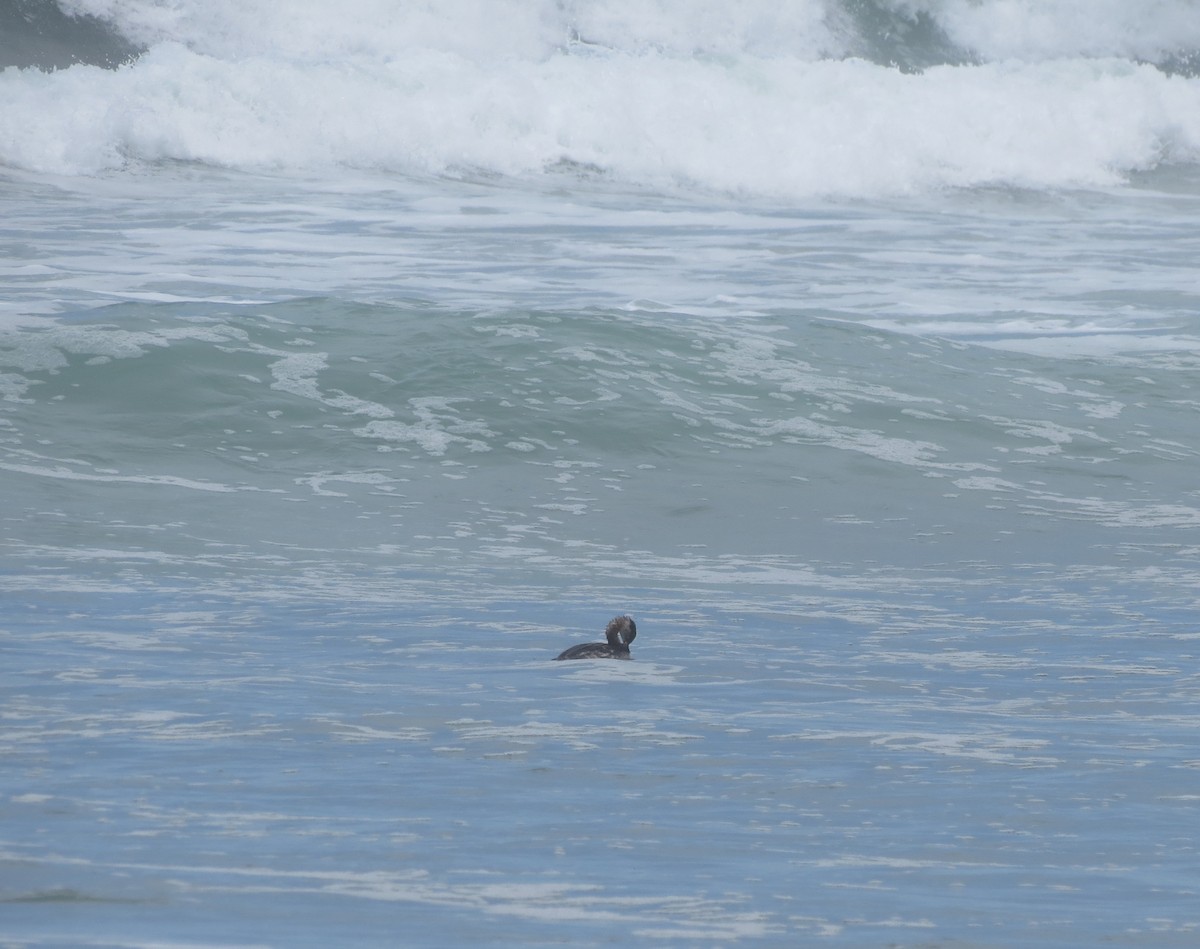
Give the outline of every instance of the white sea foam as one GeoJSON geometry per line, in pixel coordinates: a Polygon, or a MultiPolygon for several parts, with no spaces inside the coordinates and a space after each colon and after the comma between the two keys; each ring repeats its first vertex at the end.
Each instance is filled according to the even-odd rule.
{"type": "Polygon", "coordinates": [[[352,414],[361,414],[376,418],[389,418],[392,414],[391,410],[374,402],[354,397],[337,390],[327,394],[318,386],[318,374],[327,367],[327,354],[317,352],[281,353],[278,359],[269,366],[274,380],[272,388],[291,393],[352,414]]]}
{"type": "Polygon", "coordinates": [[[982,3],[965,0],[919,0],[918,7],[935,12],[952,38],[980,54],[993,59],[1019,58],[1027,60],[1085,55],[1154,59],[1176,50],[1200,49],[1200,17],[1196,17],[1196,5],[1186,0],[1147,0],[1134,4],[1119,0],[994,0],[982,3]]]}
{"type": "MultiPolygon", "coordinates": [[[[190,894],[254,893],[277,898],[283,893],[306,899],[315,894],[361,900],[424,904],[453,908],[458,913],[478,912],[512,918],[558,922],[598,921],[627,928],[639,926],[668,937],[734,942],[740,939],[760,937],[777,930],[761,914],[739,910],[736,893],[710,899],[689,894],[644,897],[615,894],[600,886],[552,880],[528,882],[447,882],[424,870],[350,870],[250,868],[230,865],[164,864],[85,860],[49,855],[40,861],[49,866],[98,869],[111,874],[156,874],[172,881],[173,887],[190,894]]],[[[204,815],[216,825],[224,818],[240,831],[246,820],[268,822],[291,819],[288,815],[266,812],[204,815]]],[[[20,859],[20,852],[0,852],[0,859],[20,859]]]]}
{"type": "Polygon", "coordinates": [[[1200,349],[1200,336],[1180,332],[1179,322],[1154,313],[1112,315],[1103,323],[1091,317],[996,317],[972,320],[954,318],[906,320],[872,318],[864,323],[889,332],[966,341],[977,346],[1018,353],[1067,359],[1119,358],[1148,353],[1194,353],[1200,349]]]}
{"type": "Polygon", "coordinates": [[[368,485],[382,492],[391,492],[400,480],[381,472],[355,471],[337,472],[323,471],[301,478],[295,479],[297,484],[309,485],[315,495],[329,497],[346,497],[346,493],[333,490],[325,486],[335,483],[368,485]]]}
{"type": "Polygon", "coordinates": [[[1032,753],[1045,749],[1049,742],[990,733],[964,734],[951,732],[941,733],[907,732],[884,733],[814,732],[775,735],[771,738],[778,741],[865,741],[868,745],[901,751],[918,751],[925,754],[983,760],[997,764],[1009,764],[1024,767],[1055,767],[1059,762],[1054,756],[1032,753]]]}
{"type": "MultiPolygon", "coordinates": [[[[37,463],[16,463],[9,461],[0,461],[0,469],[52,479],[92,482],[138,484],[168,486],[206,492],[233,492],[244,489],[231,485],[165,474],[137,475],[90,471],[78,467],[81,463],[68,460],[62,461],[38,458],[37,463]]],[[[33,457],[31,453],[13,452],[14,455],[23,454],[33,457]]]]}
{"type": "Polygon", "coordinates": [[[115,71],[80,65],[54,73],[8,70],[0,78],[0,163],[61,174],[93,174],[135,163],[180,160],[247,169],[359,168],[403,173],[541,175],[548,169],[585,169],[655,186],[781,196],[902,193],[931,188],[993,184],[1045,187],[1110,185],[1132,170],[1200,159],[1200,79],[1167,73],[1134,60],[1200,45],[1186,0],[1128,8],[1109,2],[1099,17],[1084,0],[1064,0],[1032,10],[1024,3],[880,4],[904,24],[919,10],[983,62],[908,72],[848,56],[862,45],[846,35],[851,14],[833,2],[651,5],[615,0],[599,4],[461,0],[426,8],[364,0],[347,5],[235,2],[75,0],[74,8],[104,16],[149,49],[136,61],[115,71]]]}
{"type": "Polygon", "coordinates": [[[383,442],[385,447],[392,447],[389,443],[414,443],[428,454],[435,456],[443,456],[450,446],[457,444],[472,452],[490,451],[490,446],[482,439],[494,435],[482,421],[462,419],[453,407],[458,400],[451,398],[425,397],[410,400],[411,410],[417,421],[411,423],[393,419],[373,421],[354,431],[358,435],[383,442]]]}

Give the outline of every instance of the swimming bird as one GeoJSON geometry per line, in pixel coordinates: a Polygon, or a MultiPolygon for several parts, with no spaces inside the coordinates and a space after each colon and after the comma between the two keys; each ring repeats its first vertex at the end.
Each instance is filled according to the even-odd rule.
{"type": "Polygon", "coordinates": [[[636,636],[636,625],[632,617],[623,614],[612,619],[608,624],[606,630],[607,643],[593,642],[575,645],[561,653],[555,660],[582,659],[631,659],[629,645],[636,636]]]}

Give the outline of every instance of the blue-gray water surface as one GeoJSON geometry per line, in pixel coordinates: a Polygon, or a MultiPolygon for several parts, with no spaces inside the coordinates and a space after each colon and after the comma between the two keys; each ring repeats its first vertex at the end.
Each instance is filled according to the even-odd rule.
{"type": "Polygon", "coordinates": [[[1193,177],[1169,172],[1112,191],[1032,194],[1002,189],[878,202],[814,201],[793,209],[652,194],[569,177],[544,185],[464,180],[311,180],[167,167],[146,175],[62,182],[15,173],[4,181],[5,284],[0,360],[4,620],[0,621],[0,940],[16,946],[374,945],[1190,945],[1200,924],[1196,454],[1198,194],[1193,177]],[[552,662],[563,647],[598,636],[616,612],[637,616],[633,662],[552,662]]]}

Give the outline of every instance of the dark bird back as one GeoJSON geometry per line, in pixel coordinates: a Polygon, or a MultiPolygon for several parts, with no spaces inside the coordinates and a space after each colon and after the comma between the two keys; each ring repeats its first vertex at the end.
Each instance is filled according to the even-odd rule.
{"type": "Polygon", "coordinates": [[[629,645],[636,636],[636,625],[632,617],[624,614],[611,620],[606,629],[606,642],[596,642],[579,644],[569,648],[556,657],[556,660],[579,659],[631,659],[629,645]]]}

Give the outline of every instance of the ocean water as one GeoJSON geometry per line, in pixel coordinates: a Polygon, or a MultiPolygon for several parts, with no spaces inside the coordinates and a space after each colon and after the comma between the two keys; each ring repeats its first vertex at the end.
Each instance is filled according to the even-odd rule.
{"type": "Polygon", "coordinates": [[[793,3],[491,2],[64,0],[3,5],[0,14],[0,634],[0,944],[6,946],[1193,946],[1200,930],[1200,17],[1192,0],[797,0],[793,3]],[[551,662],[623,611],[638,619],[632,662],[551,662]]]}

